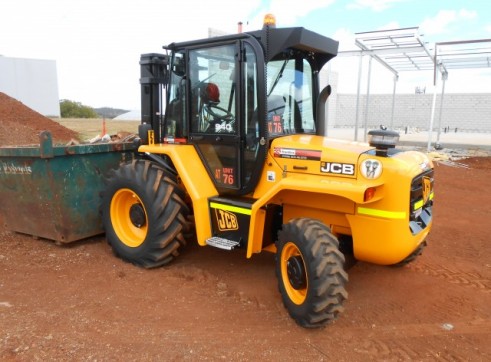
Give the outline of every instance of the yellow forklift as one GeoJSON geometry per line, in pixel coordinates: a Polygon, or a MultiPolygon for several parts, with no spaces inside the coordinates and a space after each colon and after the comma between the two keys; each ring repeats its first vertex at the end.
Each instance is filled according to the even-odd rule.
{"type": "Polygon", "coordinates": [[[337,53],[339,42],[300,27],[279,28],[269,23],[260,30],[166,45],[164,54],[142,54],[141,61],[142,123],[139,128],[138,157],[121,165],[108,178],[102,201],[102,217],[107,239],[116,255],[127,261],[146,268],[157,267],[171,262],[193,234],[199,245],[221,248],[224,252],[242,250],[247,258],[263,251],[276,253],[276,271],[280,293],[287,310],[299,325],[310,328],[323,326],[338,316],[347,297],[345,257],[383,265],[402,265],[411,261],[421,253],[432,224],[433,186],[433,165],[425,154],[397,149],[398,133],[383,128],[369,131],[369,144],[341,141],[325,137],[325,105],[331,90],[330,85],[320,89],[318,73],[337,53]]]}

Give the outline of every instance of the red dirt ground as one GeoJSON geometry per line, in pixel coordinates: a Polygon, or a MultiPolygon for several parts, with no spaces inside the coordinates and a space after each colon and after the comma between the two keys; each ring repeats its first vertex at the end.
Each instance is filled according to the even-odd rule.
{"type": "Polygon", "coordinates": [[[435,222],[425,252],[413,263],[401,268],[382,267],[360,262],[349,270],[348,298],[344,312],[337,321],[320,330],[306,330],[296,325],[283,307],[274,272],[274,254],[263,253],[248,260],[242,252],[230,252],[189,244],[177,260],[168,266],[152,270],[144,270],[115,258],[102,236],[59,247],[52,242],[13,233],[0,226],[0,361],[74,361],[137,360],[144,361],[177,360],[360,361],[491,361],[491,200],[491,158],[473,158],[462,161],[469,169],[436,163],[435,222]]]}

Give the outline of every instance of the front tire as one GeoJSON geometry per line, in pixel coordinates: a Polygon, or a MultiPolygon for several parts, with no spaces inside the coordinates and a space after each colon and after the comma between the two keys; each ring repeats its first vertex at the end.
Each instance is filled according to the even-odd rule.
{"type": "Polygon", "coordinates": [[[179,255],[178,250],[186,243],[183,234],[188,228],[187,218],[190,210],[183,200],[185,195],[183,189],[177,184],[175,176],[167,170],[152,162],[145,160],[136,160],[130,163],[125,164],[115,171],[109,179],[103,198],[102,207],[102,217],[107,240],[116,255],[124,260],[146,268],[153,268],[167,264],[179,255]]]}
{"type": "Polygon", "coordinates": [[[280,291],[284,304],[292,318],[302,327],[313,328],[321,327],[338,317],[343,310],[342,304],[347,298],[347,292],[345,286],[348,280],[347,274],[344,269],[344,256],[339,250],[339,243],[335,236],[330,232],[329,228],[319,221],[306,218],[292,220],[283,226],[278,235],[276,262],[276,271],[280,291]]]}

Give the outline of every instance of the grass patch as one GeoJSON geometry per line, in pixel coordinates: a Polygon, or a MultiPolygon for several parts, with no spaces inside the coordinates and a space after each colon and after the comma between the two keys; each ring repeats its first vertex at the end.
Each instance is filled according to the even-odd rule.
{"type": "MultiPolygon", "coordinates": [[[[102,133],[103,119],[83,119],[61,118],[54,118],[53,121],[57,122],[66,127],[78,133],[81,140],[88,140],[102,133]]],[[[133,133],[138,133],[138,126],[141,121],[117,121],[109,119],[105,121],[106,125],[106,132],[111,135],[116,134],[121,131],[133,133]]]]}

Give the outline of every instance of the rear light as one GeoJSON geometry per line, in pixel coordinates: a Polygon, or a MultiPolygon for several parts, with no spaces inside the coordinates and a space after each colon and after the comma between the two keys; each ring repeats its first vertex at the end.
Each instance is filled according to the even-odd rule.
{"type": "Polygon", "coordinates": [[[410,220],[409,218],[410,225],[410,229],[413,235],[418,233],[428,226],[432,219],[432,210],[434,194],[433,190],[434,184],[434,172],[432,169],[422,173],[414,178],[411,183],[410,200],[410,220]]]}
{"type": "Polygon", "coordinates": [[[370,187],[365,190],[364,197],[364,201],[366,202],[370,200],[374,197],[376,192],[376,188],[374,187],[370,187]]]}

